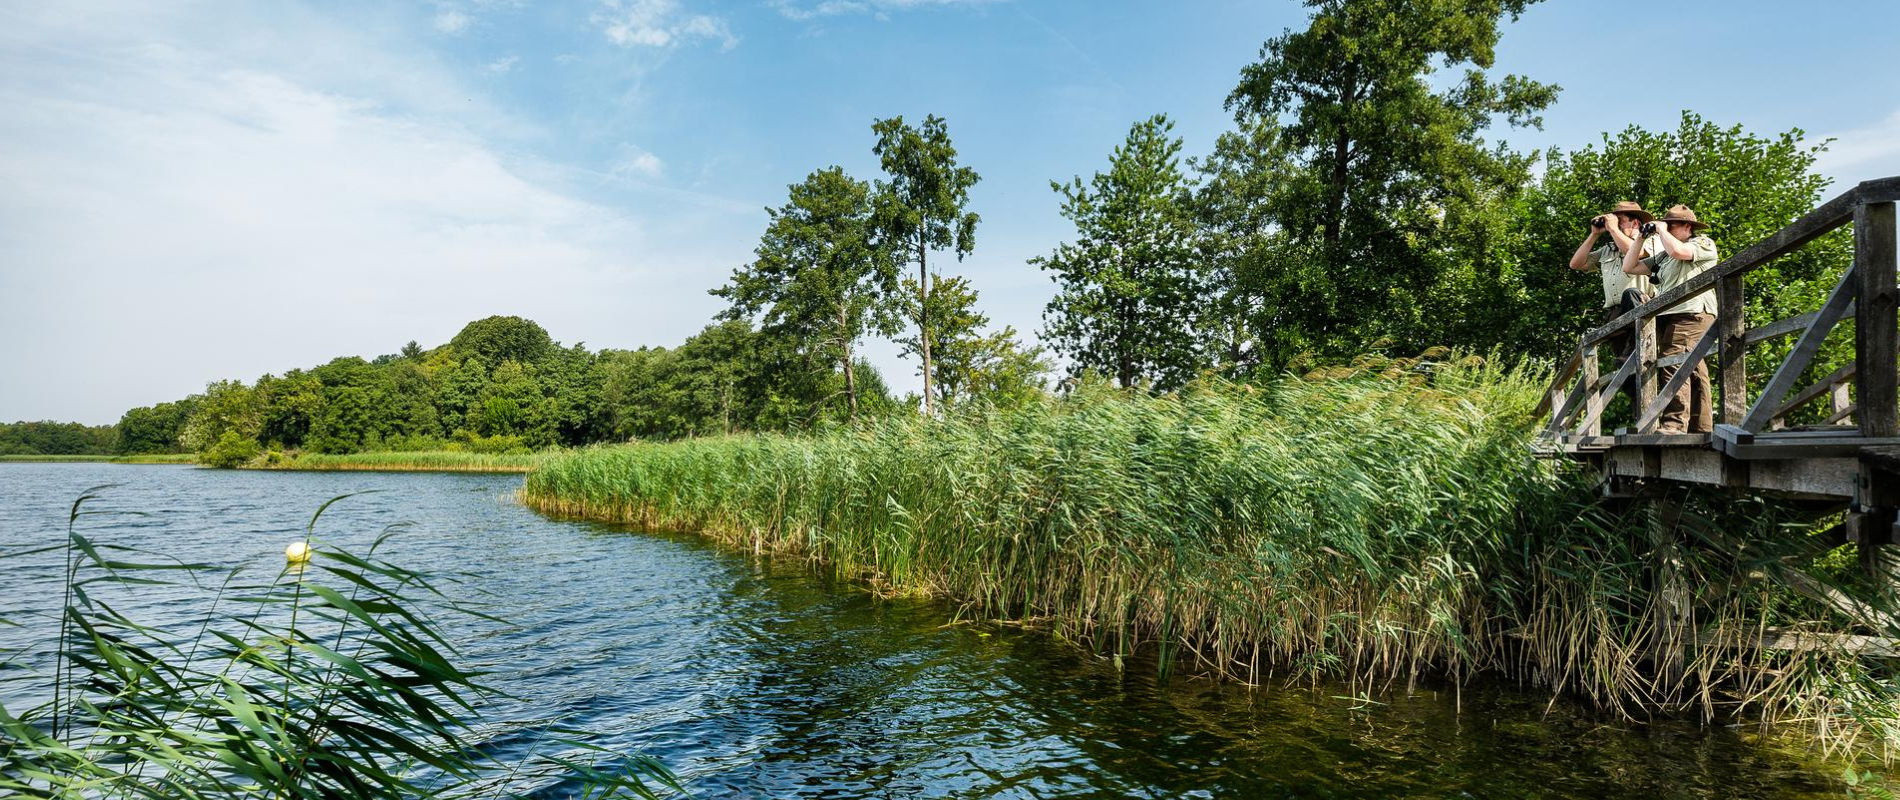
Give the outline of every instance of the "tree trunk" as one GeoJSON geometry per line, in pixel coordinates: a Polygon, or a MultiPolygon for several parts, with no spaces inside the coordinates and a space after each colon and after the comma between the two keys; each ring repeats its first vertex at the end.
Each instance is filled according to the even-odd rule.
{"type": "Polygon", "coordinates": [[[933,397],[933,368],[930,337],[928,325],[928,293],[927,246],[925,237],[920,233],[918,247],[920,271],[918,324],[923,377],[924,381],[923,394],[923,406],[926,416],[934,414],[933,397]]]}
{"type": "Polygon", "coordinates": [[[858,398],[853,365],[846,307],[841,303],[839,307],[840,319],[840,339],[842,343],[843,357],[843,368],[847,386],[847,394],[850,420],[855,422],[858,411],[858,398]]]}
{"type": "Polygon", "coordinates": [[[1356,65],[1349,65],[1340,98],[1343,120],[1334,135],[1333,148],[1333,158],[1323,235],[1325,244],[1329,251],[1340,242],[1343,226],[1343,208],[1346,198],[1348,171],[1348,160],[1351,145],[1350,130],[1346,123],[1352,116],[1352,106],[1356,101],[1356,65]]]}

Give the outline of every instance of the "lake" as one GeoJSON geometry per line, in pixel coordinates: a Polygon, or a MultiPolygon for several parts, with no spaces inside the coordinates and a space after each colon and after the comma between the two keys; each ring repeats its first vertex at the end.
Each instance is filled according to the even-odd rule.
{"type": "MultiPolygon", "coordinates": [[[[561,719],[599,733],[598,744],[660,757],[702,798],[1602,798],[1841,797],[1837,769],[1765,743],[1751,730],[1680,722],[1634,725],[1509,686],[1376,694],[1356,700],[1346,687],[1249,687],[1181,677],[1161,685],[1141,663],[1122,671],[1087,650],[1042,634],[987,624],[956,624],[956,605],[915,599],[880,599],[823,576],[805,561],[732,553],[692,537],[543,518],[514,502],[520,476],[429,474],[251,472],[102,464],[0,464],[0,544],[9,550],[61,541],[71,502],[89,487],[112,483],[80,526],[94,541],[140,546],[175,557],[274,574],[314,511],[330,497],[364,491],[331,507],[318,526],[318,538],[359,552],[388,526],[407,523],[381,553],[401,565],[464,575],[449,593],[486,603],[510,625],[464,621],[452,625],[467,663],[496,672],[489,682],[521,698],[489,709],[497,719],[561,719]]],[[[27,624],[0,630],[0,649],[25,649],[24,662],[44,662],[59,596],[58,558],[52,555],[0,560],[0,614],[27,624]]],[[[163,623],[197,607],[187,590],[142,590],[120,606],[134,618],[163,623]]],[[[13,709],[43,695],[34,680],[0,680],[0,701],[13,709]]],[[[536,796],[567,797],[576,787],[552,776],[535,787],[536,796]]],[[[497,747],[532,748],[528,737],[497,747]]]]}

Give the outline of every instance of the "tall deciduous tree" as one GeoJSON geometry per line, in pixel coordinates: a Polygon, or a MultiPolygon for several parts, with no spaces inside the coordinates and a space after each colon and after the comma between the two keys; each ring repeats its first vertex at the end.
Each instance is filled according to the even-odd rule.
{"type": "Polygon", "coordinates": [[[1538,113],[1556,99],[1557,88],[1516,76],[1488,78],[1503,17],[1515,18],[1535,0],[1306,0],[1314,15],[1306,31],[1288,32],[1265,43],[1261,61],[1246,67],[1227,104],[1241,122],[1262,121],[1278,125],[1277,140],[1292,168],[1267,200],[1272,219],[1285,233],[1287,258],[1274,259],[1275,269],[1298,278],[1272,282],[1296,290],[1267,312],[1299,332],[1287,339],[1315,339],[1322,350],[1354,346],[1410,324],[1415,299],[1432,288],[1445,261],[1434,256],[1441,235],[1459,213],[1496,207],[1499,195],[1527,182],[1532,158],[1487,145],[1479,135],[1501,117],[1512,125],[1542,125],[1538,113]],[[1428,77],[1438,69],[1469,65],[1461,78],[1436,91],[1428,77]]]}
{"type": "Polygon", "coordinates": [[[872,128],[879,138],[873,149],[888,180],[878,182],[874,211],[881,239],[917,265],[916,298],[907,303],[917,329],[924,382],[924,413],[933,411],[933,373],[928,294],[932,284],[928,262],[932,250],[950,249],[959,261],[973,250],[978,215],[967,210],[969,189],[981,179],[974,169],[958,165],[944,119],[929,115],[920,128],[907,125],[901,116],[875,121],[872,128]]]}
{"type": "Polygon", "coordinates": [[[1062,213],[1077,227],[1077,239],[1031,262],[1052,273],[1059,291],[1045,309],[1045,338],[1079,370],[1097,370],[1113,376],[1120,386],[1128,387],[1145,377],[1164,387],[1185,383],[1203,364],[1197,336],[1198,314],[1203,305],[1204,271],[1196,246],[1198,235],[1191,204],[1191,186],[1181,170],[1181,140],[1171,136],[1172,124],[1163,114],[1134,124],[1125,142],[1113,151],[1108,172],[1099,172],[1086,184],[1078,177],[1068,184],[1052,181],[1052,188],[1063,196],[1062,213]]]}
{"type": "Polygon", "coordinates": [[[764,333],[787,338],[807,354],[836,369],[844,376],[848,413],[855,420],[860,405],[854,353],[855,344],[869,329],[888,335],[896,332],[897,318],[890,310],[897,291],[897,270],[889,251],[874,240],[870,186],[847,175],[839,166],[813,172],[803,183],[791,185],[788,203],[776,210],[768,210],[770,221],[751,263],[734,271],[731,282],[710,292],[732,304],[721,316],[728,319],[749,319],[761,314],[764,333]]]}
{"type": "MultiPolygon", "coordinates": [[[[974,399],[1000,406],[1017,405],[1041,394],[1049,367],[1041,347],[1024,347],[1012,326],[986,334],[991,319],[976,308],[977,294],[964,277],[932,276],[933,286],[929,293],[929,339],[934,345],[932,388],[937,402],[945,406],[974,399]]],[[[913,334],[896,340],[906,355],[918,353],[922,341],[913,334]]],[[[907,289],[914,281],[905,280],[907,289]]]]}

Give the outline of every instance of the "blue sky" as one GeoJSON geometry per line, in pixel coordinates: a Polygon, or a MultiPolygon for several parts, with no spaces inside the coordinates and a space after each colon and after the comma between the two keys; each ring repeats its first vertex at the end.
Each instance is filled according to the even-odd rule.
{"type": "MultiPolygon", "coordinates": [[[[707,292],[743,263],[787,184],[834,163],[865,179],[876,175],[869,124],[876,117],[944,115],[963,161],[983,174],[971,204],[983,218],[975,254],[962,264],[993,320],[1033,335],[1052,284],[1027,262],[1072,234],[1047,183],[1095,171],[1137,118],[1167,112],[1195,155],[1231,124],[1221,102],[1266,39],[1305,22],[1305,8],[1292,1],[1141,2],[1030,0],[442,0],[422,3],[10,2],[0,3],[0,341],[0,418],[113,422],[125,408],[179,398],[213,381],[312,366],[338,355],[391,353],[411,338],[432,347],[480,316],[516,313],[539,321],[559,340],[596,347],[673,346],[703,326],[720,306],[707,292]]],[[[1838,140],[1820,167],[1843,184],[1900,173],[1900,59],[1889,43],[1900,5],[1864,0],[1793,6],[1761,2],[1595,3],[1549,0],[1506,29],[1497,68],[1564,86],[1542,129],[1494,132],[1517,148],[1580,147],[1630,123],[1668,129],[1683,108],[1763,134],[1795,128],[1838,140]]],[[[899,389],[915,389],[914,367],[877,342],[866,349],[899,389]]]]}

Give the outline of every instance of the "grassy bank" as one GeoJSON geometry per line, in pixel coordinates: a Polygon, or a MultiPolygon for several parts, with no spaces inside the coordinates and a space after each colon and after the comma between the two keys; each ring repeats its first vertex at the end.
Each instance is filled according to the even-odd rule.
{"type": "Polygon", "coordinates": [[[426,451],[422,452],[381,452],[332,455],[307,453],[292,457],[262,457],[246,466],[250,468],[280,470],[331,471],[452,472],[498,473],[527,473],[546,457],[541,454],[485,454],[455,451],[426,451]]]}
{"type": "Polygon", "coordinates": [[[197,458],[192,454],[158,454],[151,455],[116,456],[106,455],[0,455],[0,463],[14,462],[19,463],[59,463],[64,462],[87,463],[152,464],[194,464],[197,458]]]}
{"type": "Polygon", "coordinates": [[[1143,647],[1160,654],[1164,670],[1179,665],[1254,681],[1306,675],[1342,679],[1374,692],[1426,678],[1495,674],[1560,691],[1636,717],[1657,711],[1809,722],[1828,742],[1880,749],[1900,739],[1893,722],[1895,692],[1878,665],[1842,653],[1764,651],[1744,646],[1764,626],[1847,631],[1854,624],[1785,590],[1778,578],[1802,540],[1781,532],[1794,513],[1767,505],[1677,497],[1682,511],[1657,524],[1687,543],[1666,552],[1695,593],[1692,619],[1662,625],[1648,507],[1616,508],[1598,501],[1584,478],[1528,456],[1529,416],[1544,376],[1469,364],[1440,370],[1427,385],[1408,375],[1285,379],[1260,388],[1215,384],[1157,398],[1089,388],[1072,398],[1017,411],[953,414],[943,419],[897,418],[812,437],[738,437],[584,450],[551,458],[525,481],[524,501],[547,512],[706,533],[739,547],[812,556],[889,592],[922,592],[963,601],[972,616],[1040,624],[1118,659],[1143,647]],[[1730,545],[1737,536],[1756,543],[1739,555],[1730,545]]]}

